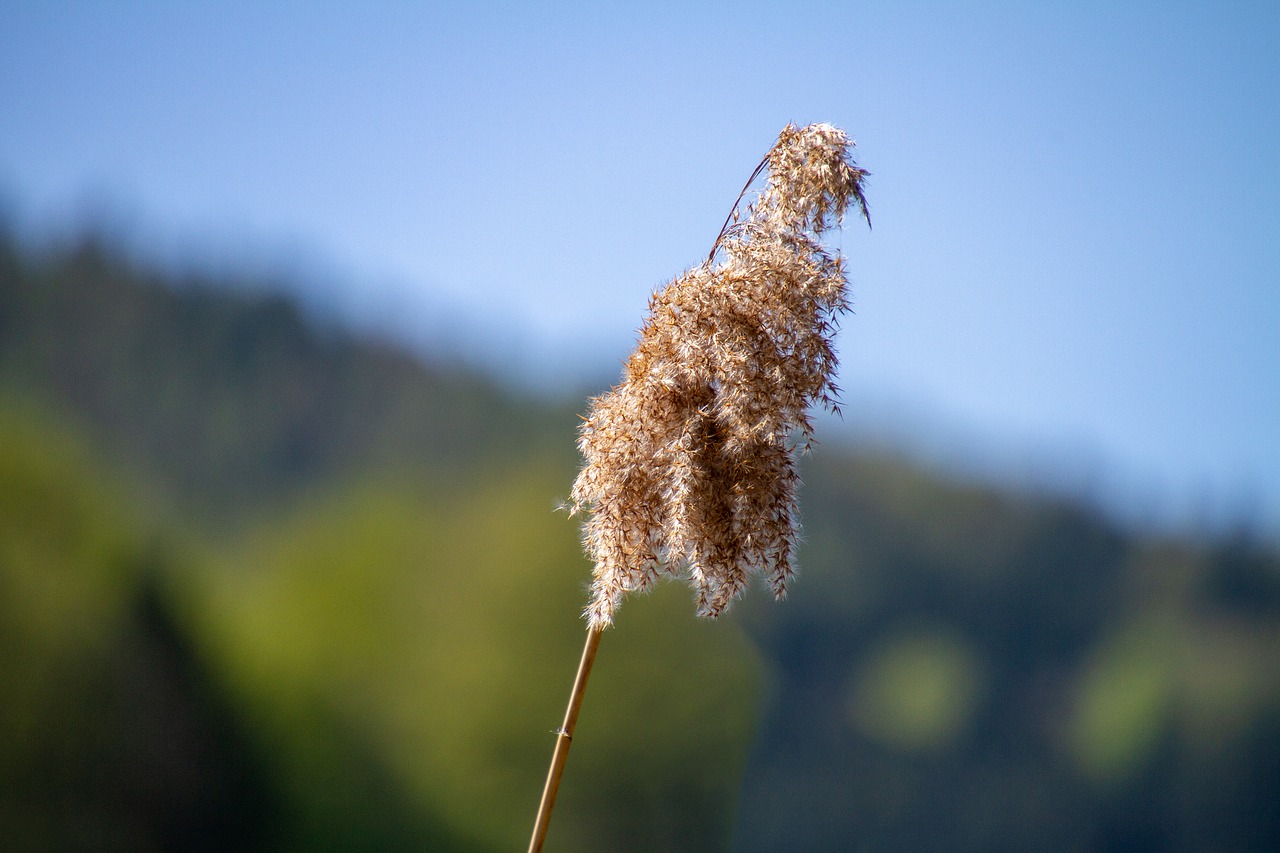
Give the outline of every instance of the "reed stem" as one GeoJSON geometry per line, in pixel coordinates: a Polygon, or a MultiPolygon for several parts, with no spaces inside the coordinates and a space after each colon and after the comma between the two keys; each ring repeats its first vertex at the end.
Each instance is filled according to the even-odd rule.
{"type": "Polygon", "coordinates": [[[557,733],[557,740],[529,848],[529,853],[540,853],[544,843],[557,794],[589,676],[597,651],[602,631],[601,627],[590,627],[562,726],[557,733]]]}

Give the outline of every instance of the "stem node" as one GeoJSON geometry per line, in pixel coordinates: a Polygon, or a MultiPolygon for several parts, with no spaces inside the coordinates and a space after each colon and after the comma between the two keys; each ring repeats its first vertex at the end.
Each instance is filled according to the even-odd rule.
{"type": "Polygon", "coordinates": [[[598,627],[590,627],[588,633],[562,727],[555,732],[557,740],[529,848],[529,853],[540,853],[544,844],[552,812],[577,721],[590,671],[596,655],[602,630],[598,627]]]}

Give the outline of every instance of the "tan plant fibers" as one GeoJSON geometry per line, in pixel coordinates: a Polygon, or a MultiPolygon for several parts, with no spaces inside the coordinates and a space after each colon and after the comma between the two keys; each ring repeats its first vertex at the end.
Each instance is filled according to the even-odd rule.
{"type": "Polygon", "coordinates": [[[839,223],[851,202],[867,217],[862,171],[851,159],[852,140],[832,125],[816,124],[801,128],[788,124],[756,172],[767,169],[768,181],[756,201],[740,214],[736,206],[705,262],[677,278],[653,295],[637,348],[625,364],[622,383],[591,402],[578,439],[585,465],[573,485],[571,507],[589,512],[583,530],[585,548],[595,564],[591,600],[585,611],[592,631],[609,625],[625,593],[649,588],[660,576],[687,577],[696,593],[699,615],[718,616],[745,588],[753,572],[767,577],[775,596],[782,597],[794,573],[793,556],[797,533],[795,447],[807,448],[813,430],[807,410],[815,401],[836,409],[835,356],[831,340],[837,315],[848,306],[843,258],[824,249],[820,236],[839,223]]]}

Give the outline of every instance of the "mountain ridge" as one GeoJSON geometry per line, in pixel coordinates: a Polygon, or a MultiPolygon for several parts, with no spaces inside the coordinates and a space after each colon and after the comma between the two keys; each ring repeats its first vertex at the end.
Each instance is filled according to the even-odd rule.
{"type": "MultiPolygon", "coordinates": [[[[108,835],[172,846],[201,832],[248,849],[366,845],[390,851],[429,838],[441,849],[509,849],[527,830],[582,631],[577,617],[588,575],[573,521],[553,513],[573,477],[576,406],[515,395],[481,374],[429,364],[388,343],[314,323],[293,300],[212,281],[179,281],[129,260],[99,239],[42,253],[0,238],[0,401],[0,447],[15,461],[80,446],[62,469],[4,468],[10,503],[0,502],[0,587],[31,593],[0,600],[0,638],[28,650],[61,648],[105,677],[85,684],[64,680],[56,699],[32,687],[56,674],[60,658],[34,653],[0,703],[5,718],[37,720],[34,743],[0,736],[0,764],[26,779],[61,741],[69,788],[25,797],[0,788],[0,823],[30,830],[88,816],[108,835]],[[145,778],[121,744],[185,726],[196,739],[175,742],[169,772],[189,771],[219,792],[214,814],[177,795],[156,811],[91,786],[106,760],[120,778],[145,778]],[[78,636],[60,609],[102,577],[115,578],[109,600],[123,602],[98,636],[78,636]],[[157,684],[168,705],[137,701],[138,685],[157,684]],[[97,710],[116,733],[85,728],[97,710]],[[78,516],[59,504],[85,490],[78,516]],[[220,745],[199,760],[202,736],[220,745]]],[[[939,849],[1273,849],[1280,841],[1280,729],[1280,556],[1246,532],[1210,538],[1141,535],[1083,503],[971,483],[828,440],[803,461],[801,574],[788,600],[775,605],[759,588],[716,623],[695,620],[686,592],[674,584],[623,605],[589,697],[551,841],[566,849],[846,849],[856,846],[939,849]]]]}

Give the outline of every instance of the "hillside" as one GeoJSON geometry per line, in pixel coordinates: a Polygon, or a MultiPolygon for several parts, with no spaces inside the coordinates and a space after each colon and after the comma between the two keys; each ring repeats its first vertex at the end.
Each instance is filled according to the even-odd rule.
{"type": "Polygon", "coordinates": [[[405,470],[414,477],[444,479],[492,459],[495,452],[546,434],[550,423],[571,420],[573,414],[511,398],[482,377],[459,368],[432,369],[393,346],[310,323],[298,305],[249,282],[171,281],[91,238],[41,257],[24,253],[8,239],[0,243],[0,388],[60,408],[107,454],[187,514],[211,513],[222,519],[249,517],[271,504],[286,504],[310,486],[372,468],[405,470]]]}
{"type": "MultiPolygon", "coordinates": [[[[289,300],[233,282],[172,281],[95,241],[37,253],[0,236],[0,640],[11,664],[0,669],[0,833],[36,848],[508,850],[525,842],[580,642],[585,565],[573,521],[554,511],[573,477],[575,413],[582,405],[517,397],[462,367],[425,364],[391,345],[317,323],[289,300]]],[[[802,575],[785,604],[757,591],[720,622],[697,621],[680,586],[626,604],[602,647],[548,846],[568,850],[972,849],[1269,850],[1280,845],[1280,556],[1247,538],[1200,542],[1142,540],[1085,507],[949,482],[898,461],[824,443],[804,465],[802,575]]]]}

